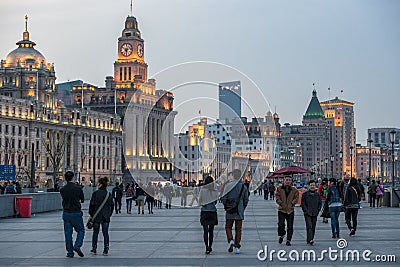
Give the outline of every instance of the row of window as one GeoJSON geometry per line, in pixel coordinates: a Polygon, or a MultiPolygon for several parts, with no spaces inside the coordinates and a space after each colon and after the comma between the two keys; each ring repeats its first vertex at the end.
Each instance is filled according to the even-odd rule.
{"type": "MultiPolygon", "coordinates": [[[[25,135],[23,136],[28,136],[28,127],[26,127],[11,125],[5,124],[4,127],[4,133],[7,134],[16,135],[17,133],[20,137],[23,133],[25,135]]],[[[0,134],[3,133],[3,126],[4,125],[0,124],[0,134]]]]}

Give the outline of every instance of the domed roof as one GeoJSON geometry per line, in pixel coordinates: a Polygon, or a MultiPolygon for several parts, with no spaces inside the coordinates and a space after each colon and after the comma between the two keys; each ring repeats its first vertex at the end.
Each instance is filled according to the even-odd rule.
{"type": "Polygon", "coordinates": [[[28,67],[37,68],[41,67],[42,62],[46,68],[47,66],[47,62],[44,56],[37,50],[32,47],[23,47],[21,46],[9,53],[6,58],[6,67],[12,67],[14,68],[19,66],[24,67],[28,67]]]}
{"type": "Polygon", "coordinates": [[[28,16],[25,16],[25,30],[23,33],[23,40],[17,42],[18,48],[10,52],[7,56],[5,62],[5,66],[13,68],[19,67],[34,68],[50,68],[44,56],[38,51],[34,47],[36,44],[29,39],[28,24],[28,16]]]}

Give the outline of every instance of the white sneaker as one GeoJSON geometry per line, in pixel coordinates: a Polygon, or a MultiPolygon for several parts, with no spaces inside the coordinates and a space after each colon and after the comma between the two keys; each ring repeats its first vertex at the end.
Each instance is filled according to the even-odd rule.
{"type": "Polygon", "coordinates": [[[240,254],[240,248],[236,248],[235,246],[234,251],[235,254],[240,254]]]}
{"type": "Polygon", "coordinates": [[[233,248],[234,242],[235,241],[231,240],[228,245],[228,252],[233,252],[233,248]]]}

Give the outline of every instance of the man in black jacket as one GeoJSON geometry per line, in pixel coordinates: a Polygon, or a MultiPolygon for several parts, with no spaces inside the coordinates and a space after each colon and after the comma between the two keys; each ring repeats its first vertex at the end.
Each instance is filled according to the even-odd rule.
{"type": "Polygon", "coordinates": [[[322,201],[320,196],[316,189],[316,184],[314,180],[309,180],[309,190],[302,195],[301,205],[304,215],[306,225],[307,241],[306,239],[308,245],[314,245],[314,239],[316,226],[317,218],[322,206],[322,201]]]}
{"type": "Polygon", "coordinates": [[[85,230],[83,220],[83,214],[81,210],[81,205],[84,201],[84,196],[82,188],[78,185],[73,182],[74,174],[72,171],[67,171],[64,176],[67,183],[60,191],[62,198],[63,213],[62,217],[64,222],[64,231],[67,254],[67,257],[71,258],[74,257],[74,250],[80,257],[84,257],[84,255],[80,248],[82,247],[85,233],[85,230]],[[74,228],[77,233],[77,237],[73,246],[72,234],[74,228]]]}
{"type": "Polygon", "coordinates": [[[112,191],[112,194],[114,201],[115,208],[116,214],[121,213],[122,199],[123,192],[120,186],[119,187],[119,182],[116,182],[115,186],[112,191]]]}

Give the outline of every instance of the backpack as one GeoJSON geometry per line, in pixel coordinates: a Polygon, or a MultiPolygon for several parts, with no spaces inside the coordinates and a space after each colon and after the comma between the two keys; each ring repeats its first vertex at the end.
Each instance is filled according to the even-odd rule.
{"type": "Polygon", "coordinates": [[[321,193],[322,197],[327,198],[328,194],[328,187],[327,186],[323,186],[322,189],[322,195],[321,193]]]}
{"type": "Polygon", "coordinates": [[[8,185],[5,189],[5,194],[16,194],[16,191],[13,185],[8,185]]]}
{"type": "Polygon", "coordinates": [[[265,182],[263,189],[264,191],[268,191],[268,186],[265,182]]]}
{"type": "Polygon", "coordinates": [[[228,192],[228,197],[226,201],[226,203],[224,203],[224,207],[225,211],[229,214],[238,214],[238,207],[243,191],[245,185],[243,183],[242,185],[239,196],[238,198],[229,198],[229,194],[228,192]]]}

